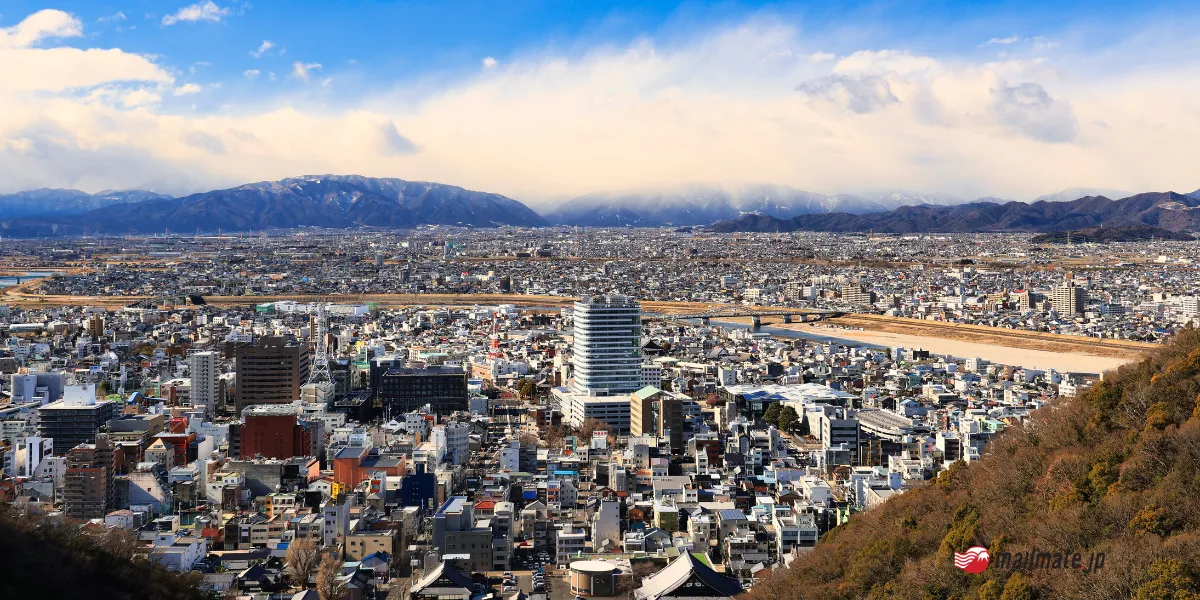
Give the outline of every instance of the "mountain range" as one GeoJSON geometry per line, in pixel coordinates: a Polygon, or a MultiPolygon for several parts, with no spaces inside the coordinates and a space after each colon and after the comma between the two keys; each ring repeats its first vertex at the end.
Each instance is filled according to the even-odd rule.
{"type": "MultiPolygon", "coordinates": [[[[168,231],[240,231],[260,229],[308,227],[342,228],[360,226],[403,228],[429,224],[476,226],[518,225],[523,226],[544,226],[545,220],[522,203],[497,194],[466,190],[456,186],[396,179],[333,175],[316,175],[242,185],[234,188],[194,194],[178,198],[154,197],[139,201],[112,203],[88,211],[60,212],[0,222],[5,234],[20,236],[92,233],[140,233],[168,231]]],[[[73,195],[61,196],[60,204],[70,205],[73,195]]]]}
{"type": "Polygon", "coordinates": [[[0,215],[7,219],[33,217],[76,215],[115,204],[138,202],[149,200],[170,198],[170,196],[141,190],[105,191],[93,194],[71,189],[50,189],[45,188],[10,194],[0,194],[0,215]]]}
{"type": "Polygon", "coordinates": [[[696,185],[652,192],[587,194],[547,208],[542,215],[510,197],[443,184],[349,175],[311,175],[174,197],[142,190],[108,191],[92,194],[70,189],[40,189],[0,196],[0,235],[22,237],[66,235],[283,229],[302,227],[358,227],[409,228],[422,225],[458,225],[475,227],[560,225],[613,227],[712,226],[715,231],[868,231],[897,232],[1022,231],[1046,232],[1109,225],[1149,225],[1177,231],[1200,230],[1199,191],[1186,195],[1167,193],[1138,194],[1113,201],[1095,189],[1071,188],[1027,204],[985,197],[969,203],[947,194],[923,194],[901,191],[861,195],[828,195],[775,185],[720,186],[696,185]]]}
{"type": "Polygon", "coordinates": [[[1146,225],[1173,231],[1200,231],[1200,190],[1187,195],[1170,192],[1143,193],[1116,200],[1100,196],[1088,196],[1067,202],[1036,201],[1032,203],[1014,202],[975,202],[951,206],[922,205],[901,207],[890,211],[865,214],[837,213],[802,215],[786,218],[755,214],[717,223],[711,228],[717,232],[780,232],[801,231],[911,233],[935,232],[1053,232],[1103,226],[1124,227],[1146,225]]]}
{"type": "Polygon", "coordinates": [[[901,206],[927,204],[956,204],[963,200],[944,194],[919,194],[908,192],[893,192],[862,196],[820,194],[777,185],[752,185],[733,188],[693,185],[677,190],[634,193],[596,193],[575,198],[546,210],[546,217],[551,223],[571,226],[642,227],[707,225],[749,214],[772,215],[783,219],[801,215],[841,212],[855,214],[887,211],[901,206]]]}

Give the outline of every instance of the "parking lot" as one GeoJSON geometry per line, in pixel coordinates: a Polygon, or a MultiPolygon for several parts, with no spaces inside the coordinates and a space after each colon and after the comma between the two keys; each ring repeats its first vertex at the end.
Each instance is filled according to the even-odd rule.
{"type": "MultiPolygon", "coordinates": [[[[551,600],[570,600],[574,598],[570,592],[569,583],[564,577],[565,571],[552,570],[548,569],[542,578],[542,586],[535,589],[534,580],[534,572],[529,570],[511,571],[516,579],[516,588],[531,596],[544,593],[551,600]]],[[[492,572],[488,575],[494,579],[494,589],[501,592],[505,590],[503,582],[503,573],[492,572]]]]}

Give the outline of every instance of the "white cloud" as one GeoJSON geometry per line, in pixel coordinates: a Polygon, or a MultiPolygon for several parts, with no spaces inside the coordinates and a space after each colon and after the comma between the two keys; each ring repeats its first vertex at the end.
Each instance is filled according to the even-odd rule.
{"type": "Polygon", "coordinates": [[[984,45],[1009,45],[1021,41],[1022,38],[1015,36],[1008,37],[1000,38],[998,37],[989,39],[984,45]]]}
{"type": "Polygon", "coordinates": [[[63,11],[51,9],[45,9],[32,14],[16,25],[6,28],[0,29],[0,48],[27,48],[45,39],[54,38],[77,37],[82,36],[82,23],[75,17],[63,11]]]}
{"type": "Polygon", "coordinates": [[[250,69],[243,72],[243,74],[246,78],[253,79],[258,77],[262,73],[256,69],[250,69]]]}
{"type": "Polygon", "coordinates": [[[884,77],[874,76],[849,76],[836,73],[807,81],[800,85],[797,90],[812,98],[826,100],[853,112],[861,114],[879,111],[890,105],[899,101],[892,92],[889,82],[884,77]]]}
{"type": "Polygon", "coordinates": [[[85,88],[112,82],[127,81],[141,81],[170,82],[171,76],[146,58],[114,49],[81,49],[63,47],[48,49],[27,48],[0,50],[0,90],[31,91],[61,91],[76,88],[85,88]]]}
{"type": "Polygon", "coordinates": [[[833,67],[834,73],[852,73],[875,74],[896,73],[902,75],[911,74],[929,70],[938,66],[938,62],[934,59],[929,57],[914,55],[906,51],[888,49],[877,51],[859,51],[842,58],[833,67]]]}
{"type": "Polygon", "coordinates": [[[137,89],[126,93],[122,99],[122,104],[127,107],[134,107],[154,105],[161,101],[161,96],[146,89],[137,89]]]}
{"type": "Polygon", "coordinates": [[[494,57],[488,56],[481,60],[482,66],[486,69],[492,69],[498,65],[498,61],[494,57]]]}
{"type": "Polygon", "coordinates": [[[200,85],[193,83],[188,83],[176,88],[173,92],[173,96],[180,96],[194,94],[201,92],[204,88],[200,85]]]}
{"type": "Polygon", "coordinates": [[[249,53],[255,58],[259,58],[266,53],[276,45],[268,40],[263,40],[259,47],[255,50],[249,53]]]}
{"type": "Polygon", "coordinates": [[[230,15],[231,11],[227,8],[222,8],[210,0],[201,2],[184,7],[172,14],[164,16],[161,21],[162,25],[169,26],[181,22],[197,22],[201,21],[212,22],[219,22],[225,17],[230,15]]]}
{"type": "Polygon", "coordinates": [[[124,21],[128,18],[126,16],[121,10],[111,15],[98,18],[96,22],[100,23],[117,22],[124,21]]]}
{"type": "MultiPolygon", "coordinates": [[[[507,57],[503,66],[414,95],[412,82],[398,82],[394,94],[367,89],[340,104],[322,105],[332,95],[317,89],[280,88],[280,97],[216,98],[219,112],[164,112],[157,96],[186,89],[151,59],[113,49],[38,48],[35,44],[79,30],[67,18],[4,29],[0,54],[0,188],[72,186],[88,189],[144,187],[181,192],[306,173],[339,172],[440,181],[534,201],[604,190],[642,188],[696,181],[778,183],[819,192],[851,192],[898,188],[1023,198],[1077,185],[1136,190],[1195,189],[1193,156],[1179,150],[1179,140],[1200,139],[1200,81],[1193,76],[1200,58],[1172,51],[1173,37],[1141,32],[1140,44],[1152,39],[1174,63],[1131,61],[1117,69],[1110,52],[1058,50],[1051,56],[1015,53],[1002,61],[925,55],[901,47],[819,56],[836,41],[809,38],[788,27],[755,22],[698,33],[690,40],[665,45],[647,37],[625,46],[507,57]]],[[[289,77],[314,82],[342,76],[315,63],[294,63],[289,77]]],[[[275,73],[250,69],[243,75],[273,80],[275,73]]]]}
{"type": "Polygon", "coordinates": [[[318,63],[305,63],[297,61],[293,64],[292,77],[306,82],[309,80],[311,71],[322,69],[322,65],[318,63]]]}

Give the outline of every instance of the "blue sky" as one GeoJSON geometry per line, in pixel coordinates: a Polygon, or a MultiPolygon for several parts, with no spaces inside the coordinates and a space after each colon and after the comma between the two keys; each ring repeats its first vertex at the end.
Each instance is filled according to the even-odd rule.
{"type": "Polygon", "coordinates": [[[0,165],[6,186],[151,187],[174,193],[324,170],[427,179],[501,192],[538,203],[606,189],[658,188],[701,181],[728,184],[767,182],[830,193],[905,190],[1022,198],[1076,185],[1140,190],[1195,186],[1172,144],[1200,131],[1195,95],[1200,49],[1195,3],[1069,2],[886,2],[834,3],[496,2],[66,1],[46,3],[9,0],[0,9],[3,40],[0,93],[0,165]]]}

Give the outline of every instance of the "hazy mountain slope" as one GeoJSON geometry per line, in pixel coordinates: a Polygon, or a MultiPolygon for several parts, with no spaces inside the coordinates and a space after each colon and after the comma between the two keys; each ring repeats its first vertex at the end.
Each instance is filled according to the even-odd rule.
{"type": "MultiPolygon", "coordinates": [[[[766,214],[783,217],[837,211],[853,213],[882,211],[895,206],[851,195],[826,195],[798,190],[785,186],[756,185],[730,189],[712,186],[691,186],[677,191],[622,194],[592,194],[575,198],[546,210],[547,219],[553,223],[584,226],[628,226],[703,225],[745,214],[766,214]]],[[[911,201],[911,198],[902,198],[895,201],[911,201]]]]}
{"type": "Polygon", "coordinates": [[[45,188],[0,195],[0,218],[9,219],[63,216],[80,214],[122,202],[137,202],[150,199],[169,198],[169,196],[141,190],[105,191],[95,194],[89,194],[78,190],[68,189],[50,189],[45,188]]]}
{"type": "Polygon", "coordinates": [[[761,231],[871,231],[897,233],[942,232],[979,232],[996,231],[1045,232],[1088,228],[1103,225],[1116,227],[1142,225],[1156,226],[1175,231],[1200,231],[1200,199],[1172,192],[1151,192],[1116,200],[1100,197],[1083,197],[1070,202],[998,203],[978,202],[952,206],[906,206],[888,212],[864,214],[833,213],[821,215],[802,215],[787,219],[769,220],[747,217],[716,223],[713,227],[717,232],[761,231]]]}
{"type": "Polygon", "coordinates": [[[1035,202],[1040,201],[1061,202],[1070,201],[1079,198],[1089,196],[1102,196],[1110,198],[1124,198],[1133,194],[1130,192],[1107,188],[1072,187],[1054,193],[1042,195],[1033,200],[1035,202]]]}

